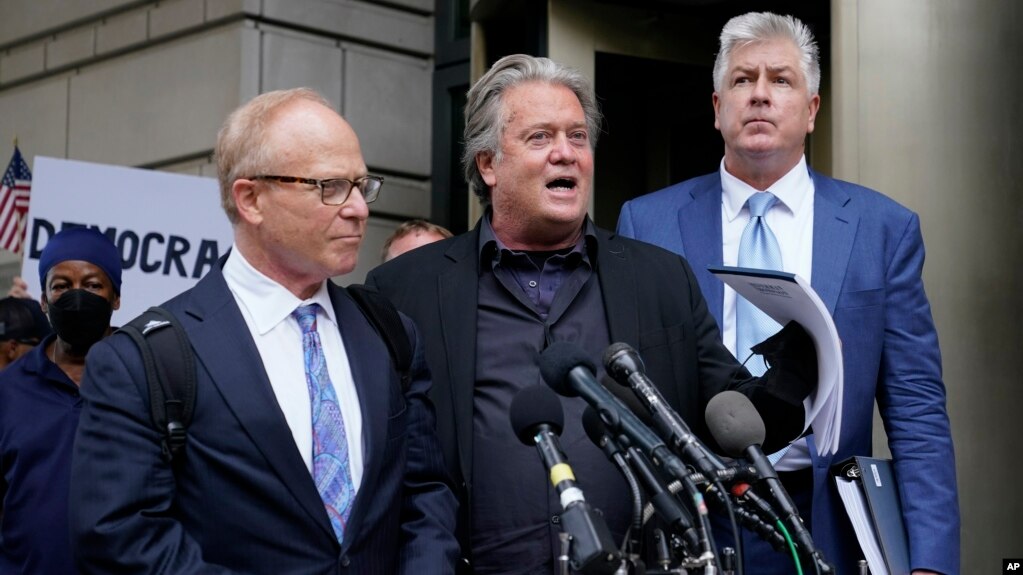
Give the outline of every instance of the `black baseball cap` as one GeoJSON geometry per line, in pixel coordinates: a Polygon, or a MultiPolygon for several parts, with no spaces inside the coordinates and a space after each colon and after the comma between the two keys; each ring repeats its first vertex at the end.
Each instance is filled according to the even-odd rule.
{"type": "Polygon", "coordinates": [[[15,340],[22,343],[37,344],[52,331],[49,323],[38,302],[31,299],[15,297],[0,298],[0,340],[15,340]]]}

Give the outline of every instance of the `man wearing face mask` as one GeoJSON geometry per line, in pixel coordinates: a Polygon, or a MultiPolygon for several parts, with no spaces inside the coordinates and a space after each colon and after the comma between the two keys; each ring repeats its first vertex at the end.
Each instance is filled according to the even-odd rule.
{"type": "Polygon", "coordinates": [[[0,575],[19,573],[72,573],[76,571],[70,555],[67,516],[71,453],[82,403],[78,391],[89,348],[112,331],[110,321],[113,311],[119,307],[122,265],[116,247],[105,235],[89,227],[63,230],[48,241],[39,259],[42,310],[47,314],[55,332],[0,374],[0,575]]]}

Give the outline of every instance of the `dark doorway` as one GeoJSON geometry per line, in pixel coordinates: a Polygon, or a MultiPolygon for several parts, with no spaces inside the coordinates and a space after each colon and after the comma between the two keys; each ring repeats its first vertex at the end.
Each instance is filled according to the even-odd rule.
{"type": "Polygon", "coordinates": [[[716,170],[723,154],[722,140],[713,124],[711,65],[687,64],[597,52],[595,63],[595,86],[604,116],[604,128],[597,145],[594,190],[596,224],[614,229],[621,206],[627,200],[689,178],[716,170]]]}

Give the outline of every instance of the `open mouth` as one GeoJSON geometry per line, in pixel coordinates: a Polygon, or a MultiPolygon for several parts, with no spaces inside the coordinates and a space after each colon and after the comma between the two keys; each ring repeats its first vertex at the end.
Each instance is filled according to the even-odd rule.
{"type": "Polygon", "coordinates": [[[576,187],[576,181],[572,178],[557,178],[547,183],[546,187],[550,190],[555,191],[570,191],[576,187]]]}

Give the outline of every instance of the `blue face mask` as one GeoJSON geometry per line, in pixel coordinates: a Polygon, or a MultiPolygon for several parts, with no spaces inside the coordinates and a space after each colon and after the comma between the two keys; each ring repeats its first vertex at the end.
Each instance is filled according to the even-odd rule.
{"type": "Polygon", "coordinates": [[[113,311],[111,303],[107,299],[83,289],[73,289],[65,292],[55,301],[49,303],[48,312],[51,324],[58,337],[70,345],[75,353],[84,353],[94,344],[104,337],[109,327],[113,311]]]}

